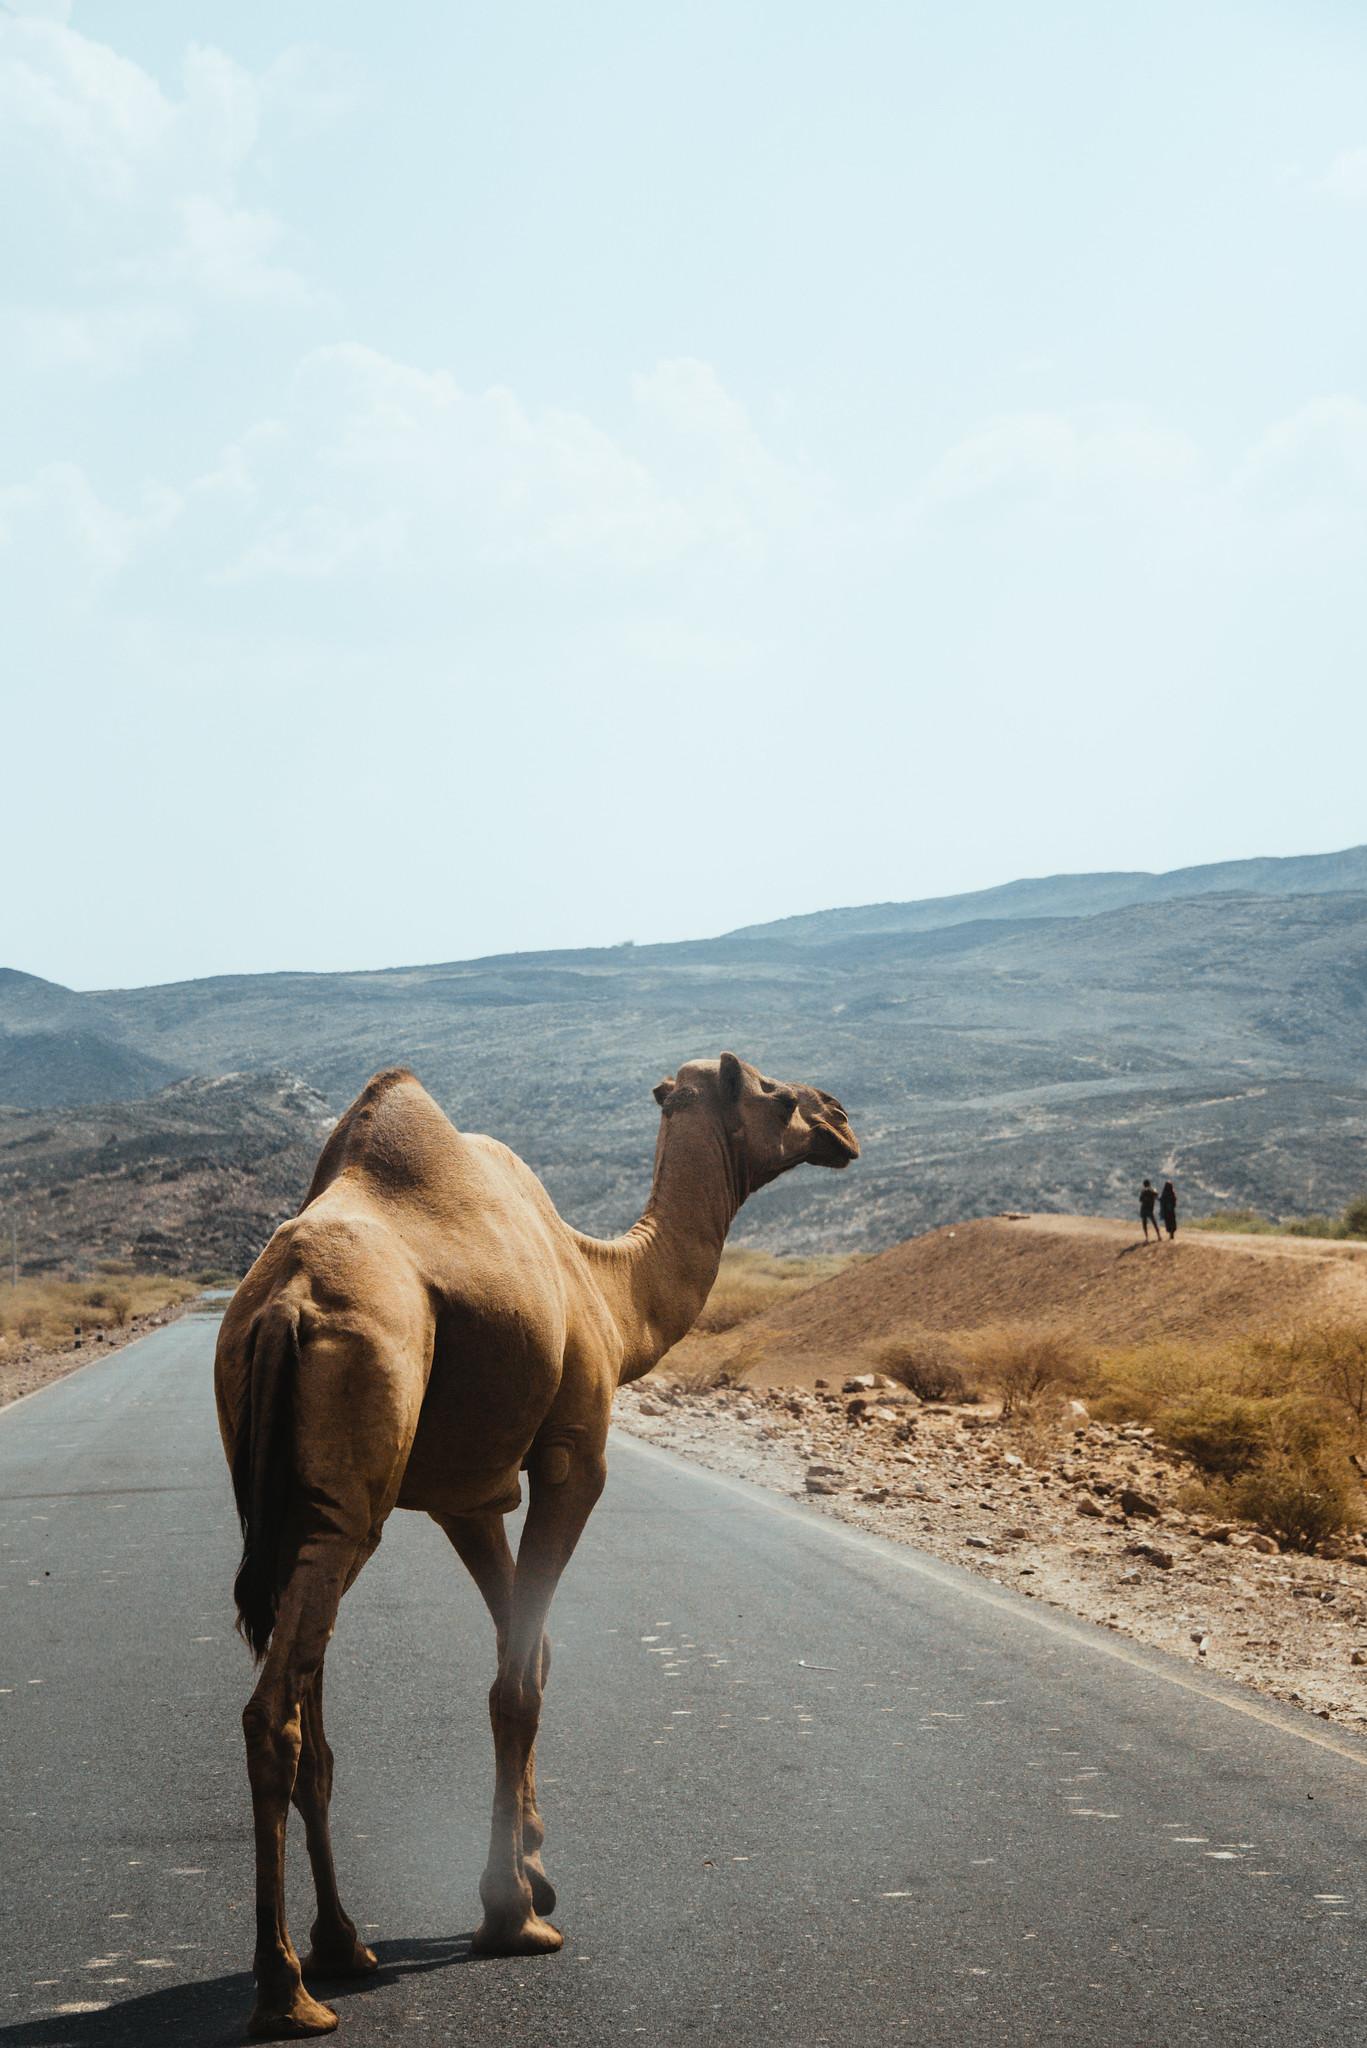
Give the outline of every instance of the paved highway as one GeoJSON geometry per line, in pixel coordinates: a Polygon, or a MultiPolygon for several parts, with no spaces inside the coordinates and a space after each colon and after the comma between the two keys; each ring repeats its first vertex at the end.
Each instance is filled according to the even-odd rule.
{"type": "MultiPolygon", "coordinates": [[[[745,2042],[771,2048],[1067,2043],[1083,2048],[1360,2048],[1367,2038],[1364,1932],[1367,1747],[909,1552],[619,1438],[606,1495],[561,1589],[551,1623],[557,1650],[540,1746],[549,1852],[568,1943],[549,1960],[470,1958],[493,1768],[484,1701],[492,1670],[492,1635],[473,1589],[432,1524],[400,1514],[344,1608],[329,1662],[329,1726],[339,1763],[334,1820],[344,1898],[383,1960],[378,1979],[335,1995],[345,2042],[575,2048],[745,2042]]],[[[237,2041],[249,2003],[250,1847],[239,1719],[250,1668],[230,1623],[235,1530],[211,1406],[212,1318],[184,1320],[0,1413],[0,1698],[5,1806],[0,1844],[0,2043],[82,2048],[237,2041]]],[[[291,1828],[295,1938],[306,1934],[311,1907],[297,1821],[291,1828]]]]}

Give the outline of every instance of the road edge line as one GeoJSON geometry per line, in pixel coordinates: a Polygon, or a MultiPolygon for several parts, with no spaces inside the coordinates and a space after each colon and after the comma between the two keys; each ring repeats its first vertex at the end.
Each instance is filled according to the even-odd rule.
{"type": "Polygon", "coordinates": [[[955,1566],[910,1544],[858,1528],[755,1482],[715,1469],[614,1425],[612,1433],[644,1454],[710,1480],[721,1487],[813,1530],[822,1530],[849,1547],[873,1552],[883,1560],[1075,1644],[1316,1747],[1367,1771],[1367,1745],[1345,1731],[1341,1737],[1298,1725],[1296,1708],[1266,1704],[1257,1696],[1235,1697],[1218,1684],[1185,1673],[1167,1653],[1154,1648],[1121,1644],[1084,1617],[1049,1611],[1004,1587],[993,1586],[963,1566],[955,1566]]]}

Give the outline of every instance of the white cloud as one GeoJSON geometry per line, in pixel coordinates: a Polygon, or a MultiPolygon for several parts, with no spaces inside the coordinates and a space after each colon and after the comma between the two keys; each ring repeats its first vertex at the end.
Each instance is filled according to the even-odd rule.
{"type": "Polygon", "coordinates": [[[155,536],[165,533],[178,519],[183,505],[179,494],[165,486],[147,486],[134,510],[124,511],[103,500],[82,468],[68,462],[45,465],[28,483],[0,487],[0,551],[28,544],[50,576],[62,583],[69,568],[80,580],[71,593],[80,598],[86,586],[108,581],[122,571],[155,536]]]}
{"type": "Polygon", "coordinates": [[[1247,501],[1270,509],[1335,519],[1349,512],[1356,519],[1367,517],[1367,404],[1346,394],[1316,398],[1267,430],[1250,449],[1235,472],[1234,486],[1247,501]]]}
{"type": "Polygon", "coordinates": [[[184,340],[190,331],[190,320],[184,310],[158,303],[131,303],[75,312],[43,307],[19,307],[0,315],[0,351],[27,373],[83,371],[96,375],[114,375],[137,367],[148,355],[174,347],[184,340]]]}
{"type": "Polygon", "coordinates": [[[1367,204],[1367,147],[1356,147],[1339,152],[1325,174],[1318,182],[1318,189],[1331,197],[1352,204],[1367,204]]]}
{"type": "Polygon", "coordinates": [[[448,370],[427,371],[349,343],[315,351],[299,366],[294,405],[281,433],[244,464],[276,509],[233,563],[232,576],[328,576],[367,565],[391,573],[452,575],[477,564],[633,574],[654,570],[694,550],[752,551],[764,541],[765,506],[793,521],[794,490],[709,365],[665,364],[633,385],[636,412],[650,431],[666,424],[668,447],[644,448],[606,431],[582,413],[553,406],[534,411],[504,386],[471,393],[448,370]]]}
{"type": "MultiPolygon", "coordinates": [[[[206,473],[151,492],[125,513],[103,501],[81,471],[60,464],[0,497],[9,538],[41,524],[76,572],[108,580],[176,526],[178,588],[269,580],[299,584],[377,578],[443,593],[463,585],[482,588],[514,568],[541,587],[587,588],[603,578],[646,582],[689,565],[749,570],[767,551],[787,562],[820,529],[821,503],[768,451],[745,412],[706,363],[667,363],[635,381],[619,433],[568,407],[533,408],[505,386],[472,393],[445,369],[425,370],[352,343],[312,351],[300,362],[285,407],[229,444],[206,473]]],[[[116,343],[74,322],[55,331],[44,322],[32,339],[78,354],[116,343]]]]}
{"type": "MultiPolygon", "coordinates": [[[[105,348],[80,346],[73,323],[64,340],[53,325],[59,360],[134,363],[139,352],[129,344],[138,319],[144,320],[149,342],[165,342],[168,325],[155,306],[129,303],[131,296],[198,309],[215,302],[301,303],[314,296],[287,225],[252,192],[271,133],[307,134],[342,112],[353,97],[347,69],[318,50],[290,50],[257,74],[218,49],[192,44],[184,54],[177,89],[167,89],[143,67],[69,25],[61,8],[0,13],[0,168],[10,204],[46,226],[38,241],[65,295],[83,283],[85,303],[52,308],[51,320],[104,322],[105,348]],[[111,339],[123,319],[124,345],[111,339]]],[[[12,275],[9,284],[36,305],[41,294],[12,275]]]]}
{"type": "Polygon", "coordinates": [[[1099,489],[1113,492],[1135,487],[1184,487],[1196,480],[1202,467],[1199,452],[1190,440],[1162,423],[1124,409],[1106,408],[1073,415],[1056,412],[1017,413],[984,423],[954,445],[936,462],[921,493],[924,506],[988,497],[1060,500],[1099,489]]]}
{"type": "Polygon", "coordinates": [[[229,204],[205,193],[196,193],[179,200],[174,209],[178,228],[173,242],[152,256],[134,259],[121,266],[123,275],[165,288],[180,282],[212,300],[304,304],[316,297],[313,289],[300,273],[279,257],[289,241],[281,222],[269,213],[229,204]]]}

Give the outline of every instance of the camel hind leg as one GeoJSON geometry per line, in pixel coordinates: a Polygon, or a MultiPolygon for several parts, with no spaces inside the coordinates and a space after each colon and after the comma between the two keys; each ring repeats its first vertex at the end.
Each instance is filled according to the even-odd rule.
{"type": "Polygon", "coordinates": [[[333,1752],[327,1741],[323,1719],[323,1669],[321,1665],[311,1685],[306,1688],[302,1703],[302,1745],[292,1800],[303,1821],[317,1900],[317,1915],[311,1931],[311,1947],[301,1966],[305,1975],[337,1978],[368,1974],[378,1967],[374,1952],[361,1941],[354,1923],[341,1904],[336,1877],[329,1818],[334,1766],[333,1752]]]}
{"type": "Polygon", "coordinates": [[[289,1804],[295,1792],[304,1746],[304,1701],[315,1685],[343,1591],[353,1573],[358,1547],[354,1539],[325,1536],[304,1544],[281,1599],[275,1629],[260,1680],[242,1716],[253,1805],[256,1872],[256,1942],[254,1962],[258,1998],[247,2029],[251,2038],[262,2040],[293,2039],[333,2031],[338,2016],[304,1989],[300,1962],[289,1935],[284,1900],[285,1835],[289,1804]]]}
{"type": "Polygon", "coordinates": [[[353,1971],[370,1965],[337,1896],[326,1817],[332,1765],[322,1725],[320,1674],[341,1598],[375,1547],[399,1486],[416,1426],[426,1375],[422,1327],[403,1332],[312,1324],[301,1347],[291,1412],[293,1497],[287,1522],[291,1533],[272,1636],[257,1686],[243,1716],[253,1803],[256,1857],[256,2004],[248,2028],[253,2039],[290,2039],[332,2031],[338,2018],[303,1987],[300,1960],[289,1937],[284,1908],[284,1847],[289,1804],[293,1799],[303,1813],[320,1901],[314,1960],[328,1969],[340,1958],[353,1971]]]}

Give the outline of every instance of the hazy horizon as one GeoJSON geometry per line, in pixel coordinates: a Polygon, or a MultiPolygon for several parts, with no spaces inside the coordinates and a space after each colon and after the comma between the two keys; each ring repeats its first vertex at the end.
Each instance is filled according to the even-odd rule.
{"type": "Polygon", "coordinates": [[[701,4],[676,17],[609,4],[574,19],[522,0],[476,18],[428,3],[385,17],[355,0],[202,0],[192,19],[168,0],[0,3],[0,165],[8,186],[1,309],[0,597],[6,619],[0,961],[78,989],[701,936],[823,908],[964,893],[1026,876],[1179,867],[1361,842],[1367,619],[1358,596],[1367,546],[1367,18],[1342,3],[1157,5],[1130,19],[1051,0],[1021,16],[980,0],[956,9],[701,4]]]}

